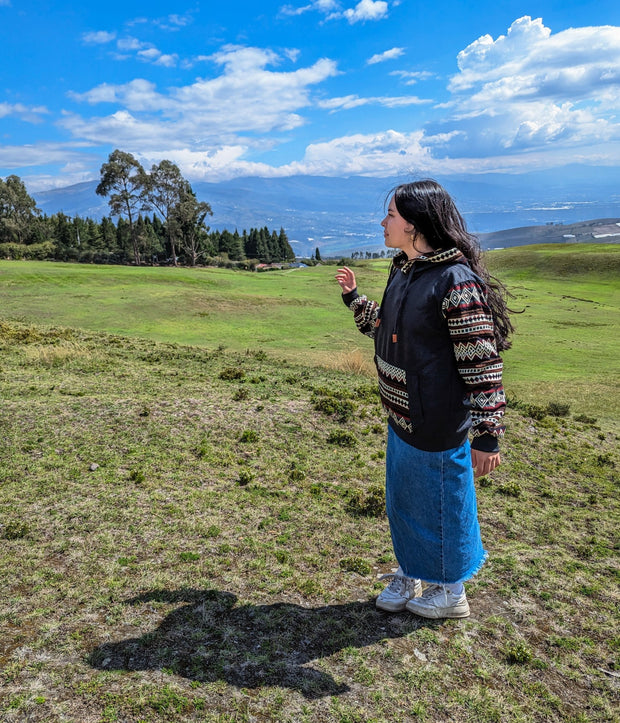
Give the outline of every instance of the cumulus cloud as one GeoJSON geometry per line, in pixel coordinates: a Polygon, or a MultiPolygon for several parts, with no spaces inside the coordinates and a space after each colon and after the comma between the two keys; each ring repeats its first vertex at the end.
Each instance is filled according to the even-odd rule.
{"type": "Polygon", "coordinates": [[[572,28],[555,34],[538,19],[525,16],[515,21],[505,34],[494,40],[490,35],[481,36],[458,54],[457,60],[459,72],[450,79],[448,88],[453,98],[444,106],[448,112],[443,121],[428,129],[430,136],[439,138],[447,125],[456,131],[447,143],[438,142],[436,148],[447,155],[491,156],[508,152],[521,153],[551,145],[567,148],[620,139],[620,129],[616,116],[620,95],[620,28],[611,26],[572,28]]]}
{"type": "Polygon", "coordinates": [[[432,164],[432,159],[428,150],[423,143],[423,132],[403,133],[390,130],[374,134],[355,134],[334,139],[326,142],[310,144],[306,149],[302,162],[290,164],[280,170],[280,172],[334,175],[372,175],[381,176],[427,170],[432,164]]]}
{"type": "Polygon", "coordinates": [[[370,65],[379,63],[397,58],[403,55],[405,49],[397,47],[393,48],[382,53],[371,56],[366,62],[367,65],[370,65]]]}
{"type": "Polygon", "coordinates": [[[161,93],[151,81],[138,79],[122,85],[102,84],[84,93],[72,95],[72,99],[94,105],[109,103],[120,107],[111,114],[98,117],[84,117],[74,113],[65,115],[60,123],[75,136],[97,143],[107,143],[122,146],[139,140],[146,150],[161,147],[198,149],[208,147],[212,144],[240,145],[238,134],[263,134],[275,131],[288,131],[305,123],[300,111],[311,105],[310,88],[338,73],[335,61],[324,58],[309,66],[286,72],[273,70],[268,67],[282,62],[282,58],[270,50],[251,47],[226,46],[209,58],[220,68],[220,73],[208,78],[199,78],[190,85],[171,88],[161,93]]]}
{"type": "Polygon", "coordinates": [[[191,180],[204,178],[224,180],[243,175],[253,175],[265,177],[285,177],[298,174],[339,176],[352,175],[386,176],[416,172],[428,172],[433,161],[423,143],[423,132],[403,133],[390,130],[374,134],[357,134],[340,137],[326,142],[309,144],[301,160],[275,167],[267,164],[244,160],[249,147],[242,145],[214,147],[208,151],[189,151],[185,149],[166,149],[164,156],[144,157],[144,162],[154,162],[164,157],[174,161],[191,180]]]}
{"type": "Polygon", "coordinates": [[[93,31],[91,32],[87,32],[82,35],[82,40],[87,44],[106,44],[113,41],[116,37],[116,32],[100,31],[93,31]]]}
{"type": "Polygon", "coordinates": [[[388,12],[388,3],[383,0],[361,0],[354,8],[345,10],[342,14],[348,21],[351,25],[358,22],[364,22],[368,20],[378,20],[387,16],[388,12]]]}

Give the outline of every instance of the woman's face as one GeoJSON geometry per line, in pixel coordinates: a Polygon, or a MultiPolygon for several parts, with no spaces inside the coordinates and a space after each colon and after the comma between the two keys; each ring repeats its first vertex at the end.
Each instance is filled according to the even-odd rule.
{"type": "Polygon", "coordinates": [[[385,247],[399,249],[405,252],[410,259],[419,254],[414,248],[413,241],[413,226],[406,221],[399,213],[395,204],[394,197],[392,197],[389,204],[387,214],[381,223],[384,230],[385,247]]]}

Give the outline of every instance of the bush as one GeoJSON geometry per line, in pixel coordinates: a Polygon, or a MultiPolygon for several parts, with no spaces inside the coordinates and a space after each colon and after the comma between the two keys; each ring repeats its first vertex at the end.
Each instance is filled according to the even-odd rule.
{"type": "Polygon", "coordinates": [[[367,576],[371,573],[372,569],[371,565],[366,561],[361,558],[353,557],[341,559],[339,565],[342,570],[350,572],[355,572],[363,576],[367,576]]]}
{"type": "Polygon", "coordinates": [[[241,486],[245,486],[249,484],[254,479],[254,475],[250,471],[246,470],[241,470],[238,478],[237,483],[241,486]]]}
{"type": "Polygon", "coordinates": [[[385,511],[385,492],[382,486],[374,485],[376,486],[369,487],[367,491],[357,490],[353,492],[347,506],[347,511],[353,515],[375,517],[379,517],[383,515],[385,511]]]}
{"type": "Polygon", "coordinates": [[[565,417],[569,415],[570,408],[570,404],[561,402],[550,402],[547,406],[547,412],[550,416],[559,417],[565,417]]]}
{"type": "Polygon", "coordinates": [[[228,381],[243,379],[245,376],[245,372],[242,368],[238,367],[230,367],[222,370],[219,375],[220,379],[228,381]]]}
{"type": "Polygon", "coordinates": [[[29,531],[28,525],[26,523],[19,521],[9,521],[4,527],[0,536],[2,539],[9,540],[15,540],[25,538],[29,531]]]}
{"type": "Polygon", "coordinates": [[[345,399],[338,399],[332,396],[324,397],[314,396],[312,400],[315,409],[327,415],[332,415],[336,417],[338,421],[343,422],[347,421],[352,417],[355,410],[355,406],[351,400],[345,399]]]}
{"type": "Polygon", "coordinates": [[[258,441],[259,437],[258,433],[254,430],[244,430],[241,436],[239,441],[243,443],[254,443],[258,441]]]}
{"type": "Polygon", "coordinates": [[[357,440],[355,436],[350,432],[345,430],[336,430],[330,434],[327,440],[328,443],[344,447],[353,447],[357,444],[357,440]]]}
{"type": "Polygon", "coordinates": [[[543,406],[532,404],[526,404],[523,408],[524,412],[533,419],[539,421],[543,419],[548,413],[548,408],[543,406]]]}
{"type": "Polygon", "coordinates": [[[597,418],[592,417],[584,414],[574,415],[574,420],[581,423],[589,425],[594,425],[598,422],[597,418]]]}
{"type": "Polygon", "coordinates": [[[507,662],[511,664],[525,664],[531,661],[533,656],[532,651],[524,642],[518,641],[517,642],[507,645],[504,652],[507,662]]]}

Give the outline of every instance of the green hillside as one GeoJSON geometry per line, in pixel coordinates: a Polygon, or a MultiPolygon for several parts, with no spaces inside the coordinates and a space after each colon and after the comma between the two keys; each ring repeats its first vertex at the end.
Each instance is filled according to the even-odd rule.
{"type": "MultiPolygon", "coordinates": [[[[0,262],[0,317],[10,321],[77,328],[212,349],[223,347],[232,351],[259,350],[275,357],[333,368],[363,370],[372,378],[372,343],[357,332],[339,297],[339,290],[333,279],[336,267],[330,265],[265,273],[251,273],[209,268],[144,268],[5,261],[0,262]]],[[[507,390],[515,399],[544,405],[551,401],[571,404],[572,411],[612,420],[619,419],[617,318],[619,308],[620,246],[607,244],[530,246],[487,253],[489,265],[514,295],[512,307],[524,312],[513,317],[517,328],[512,349],[505,354],[507,390]]],[[[387,261],[372,261],[356,266],[360,290],[374,298],[381,297],[387,271],[387,261]]]]}

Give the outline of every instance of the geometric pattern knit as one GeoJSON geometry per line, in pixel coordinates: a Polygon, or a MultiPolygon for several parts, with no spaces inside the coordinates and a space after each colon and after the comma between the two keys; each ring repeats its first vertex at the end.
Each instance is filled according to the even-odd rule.
{"type": "Polygon", "coordinates": [[[497,351],[494,330],[493,318],[487,303],[484,291],[476,280],[471,280],[454,286],[445,297],[442,304],[442,313],[447,322],[449,335],[452,341],[458,369],[468,391],[468,398],[471,405],[472,425],[472,437],[487,433],[497,438],[503,436],[505,429],[502,420],[506,404],[505,394],[502,383],[502,373],[503,363],[497,351]]]}
{"type": "MultiPolygon", "coordinates": [[[[456,284],[449,290],[442,302],[442,313],[447,323],[448,332],[452,343],[458,370],[468,392],[468,400],[471,406],[472,426],[471,432],[473,437],[488,434],[499,439],[504,433],[503,418],[506,402],[502,379],[503,364],[496,347],[493,318],[486,299],[485,291],[476,280],[456,284]]],[[[384,407],[391,418],[410,432],[405,371],[377,359],[381,392],[387,403],[384,407]]],[[[359,296],[350,305],[359,331],[374,339],[375,324],[380,308],[377,302],[368,300],[366,296],[359,296]]],[[[430,262],[457,261],[463,259],[461,252],[454,248],[421,257],[430,262]]],[[[416,263],[416,259],[408,260],[405,254],[398,254],[393,260],[393,267],[399,268],[403,274],[409,273],[416,263]]]]}
{"type": "Polygon", "coordinates": [[[408,397],[406,371],[386,362],[377,355],[376,359],[380,394],[383,408],[387,413],[401,428],[409,433],[413,433],[413,426],[411,422],[408,397]]]}

